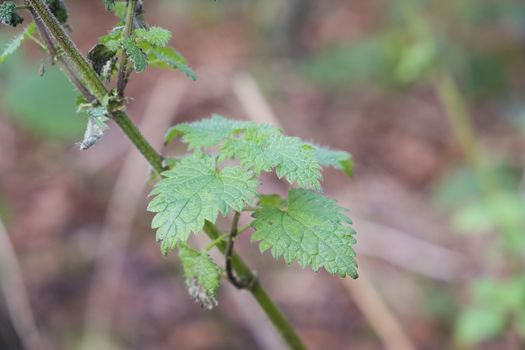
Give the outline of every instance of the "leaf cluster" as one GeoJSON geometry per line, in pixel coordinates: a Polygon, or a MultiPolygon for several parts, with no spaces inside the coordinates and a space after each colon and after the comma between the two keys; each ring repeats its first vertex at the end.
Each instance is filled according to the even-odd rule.
{"type": "MultiPolygon", "coordinates": [[[[189,153],[181,159],[166,162],[167,169],[151,192],[151,200],[147,209],[155,214],[152,224],[164,255],[176,249],[184,270],[187,288],[194,300],[207,309],[217,305],[216,294],[223,272],[209,255],[209,250],[221,244],[227,235],[222,235],[207,248],[198,252],[187,243],[192,234],[198,234],[205,226],[233,213],[238,220],[241,212],[252,211],[251,227],[254,231],[251,241],[258,242],[261,253],[269,249],[275,258],[283,257],[287,263],[298,262],[302,267],[310,266],[315,272],[322,268],[334,275],[357,277],[357,266],[353,249],[355,233],[344,209],[321,193],[322,167],[333,167],[351,175],[353,162],[347,152],[331,150],[285,134],[279,129],[269,125],[258,125],[252,122],[232,120],[214,114],[210,119],[176,125],[167,132],[165,142],[178,138],[188,146],[189,153]],[[292,186],[286,198],[259,193],[260,175],[266,172],[273,172],[292,186]]],[[[90,148],[103,136],[108,127],[107,122],[123,111],[125,98],[120,84],[123,76],[126,81],[132,72],[144,72],[149,66],[179,70],[195,81],[196,77],[182,55],[168,45],[172,37],[171,32],[161,27],[147,25],[143,19],[142,1],[137,1],[132,23],[128,20],[131,14],[128,1],[103,0],[103,5],[120,19],[119,23],[90,50],[86,57],[101,80],[110,81],[118,71],[118,86],[102,97],[100,92],[95,99],[87,88],[82,89],[82,76],[70,76],[82,95],[77,101],[78,111],[87,114],[88,122],[84,138],[80,145],[83,150],[90,148]]],[[[61,56],[65,52],[56,47],[48,47],[33,36],[38,29],[46,44],[53,46],[54,42],[39,25],[32,23],[6,47],[0,55],[0,63],[15,52],[25,39],[31,39],[48,53],[57,52],[53,59],[68,66],[61,56]]],[[[23,21],[16,12],[17,7],[10,0],[0,4],[0,22],[15,26],[23,21]]],[[[66,25],[68,15],[64,0],[44,0],[61,25],[66,25]]],[[[231,235],[240,231],[234,226],[231,235]]]]}
{"type": "Polygon", "coordinates": [[[175,163],[173,167],[162,174],[162,178],[152,190],[148,210],[156,213],[151,226],[157,230],[157,239],[164,255],[177,247],[186,246],[191,233],[197,234],[204,229],[206,221],[215,222],[219,214],[226,216],[233,212],[239,213],[250,208],[253,219],[251,226],[254,231],[251,241],[258,242],[261,253],[269,249],[275,258],[283,257],[287,263],[298,262],[302,267],[309,266],[316,272],[321,268],[334,275],[357,277],[357,266],[353,249],[355,234],[345,210],[321,193],[321,168],[331,166],[350,174],[352,169],[351,156],[346,152],[327,149],[284,134],[281,130],[269,125],[259,125],[253,122],[232,120],[216,115],[212,117],[191,123],[183,123],[170,128],[165,137],[166,144],[177,138],[187,145],[190,153],[175,163]],[[264,172],[275,172],[276,176],[287,180],[293,187],[286,198],[258,193],[259,175],[264,172]]]}

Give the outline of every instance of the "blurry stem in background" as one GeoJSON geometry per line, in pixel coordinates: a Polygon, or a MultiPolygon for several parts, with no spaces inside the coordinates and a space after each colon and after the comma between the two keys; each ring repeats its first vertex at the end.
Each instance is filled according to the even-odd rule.
{"type": "MultiPolygon", "coordinates": [[[[484,199],[489,207],[497,200],[500,193],[502,191],[498,184],[496,175],[476,137],[471,114],[468,109],[466,100],[461,92],[450,71],[446,68],[443,68],[434,79],[434,87],[441,102],[451,123],[453,131],[466,158],[473,168],[478,181],[481,188],[484,199]]],[[[498,217],[496,222],[505,237],[504,243],[508,251],[514,254],[515,266],[520,266],[521,248],[519,244],[515,244],[519,238],[520,230],[516,223],[503,217],[498,217]]]]}
{"type": "MultiPolygon", "coordinates": [[[[6,305],[14,327],[25,349],[30,350],[40,350],[49,348],[48,344],[43,339],[38,330],[30,304],[19,263],[7,232],[1,220],[0,222],[0,287],[6,300],[6,305]]],[[[0,325],[0,327],[5,327],[5,325],[0,325]]]]}
{"type": "Polygon", "coordinates": [[[487,160],[477,140],[472,122],[472,118],[468,109],[465,99],[461,93],[457,84],[449,71],[445,69],[438,74],[434,81],[435,89],[442,104],[451,123],[453,131],[467,159],[473,167],[481,187],[486,194],[494,193],[497,189],[497,184],[491,171],[487,160]]]}
{"type": "MultiPolygon", "coordinates": [[[[46,29],[54,39],[66,58],[87,88],[98,100],[102,100],[108,93],[107,89],[91,66],[77,48],[71,39],[51,12],[43,0],[25,0],[37,16],[33,18],[41,20],[46,29]]],[[[240,278],[253,281],[248,289],[291,349],[301,350],[306,348],[294,329],[262,287],[254,274],[246,265],[237,254],[232,254],[232,267],[240,278]]],[[[165,170],[163,163],[163,158],[144,137],[137,127],[129,118],[125,112],[117,112],[112,115],[113,119],[155,170],[159,173],[165,170]]],[[[206,222],[204,230],[213,241],[221,235],[218,230],[211,222],[206,222]]],[[[217,246],[224,255],[226,251],[226,242],[217,246]]]]}

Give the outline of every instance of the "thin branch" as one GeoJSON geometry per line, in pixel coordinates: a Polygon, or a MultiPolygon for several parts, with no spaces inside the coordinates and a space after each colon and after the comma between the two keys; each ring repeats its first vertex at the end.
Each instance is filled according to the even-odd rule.
{"type": "Polygon", "coordinates": [[[30,6],[35,20],[38,19],[45,25],[47,31],[55,41],[57,45],[63,52],[66,58],[78,75],[80,79],[93,96],[100,100],[107,94],[107,90],[97,74],[92,68],[88,61],[80,52],[72,40],[69,36],[43,0],[25,0],[26,5],[30,6]]]}
{"type": "Polygon", "coordinates": [[[40,334],[36,324],[29,300],[19,263],[15,252],[8,234],[1,220],[0,222],[0,287],[5,297],[7,307],[15,329],[25,349],[32,350],[48,349],[49,347],[40,334]]]}
{"type": "Polygon", "coordinates": [[[252,281],[248,281],[238,278],[235,274],[232,264],[232,257],[234,250],[234,245],[238,232],[238,225],[240,217],[240,212],[235,212],[230,233],[226,250],[225,255],[226,267],[226,271],[228,279],[236,288],[241,289],[249,288],[252,281]]]}
{"type": "Polygon", "coordinates": [[[381,296],[369,280],[366,273],[361,267],[359,279],[355,280],[348,279],[342,280],[344,286],[351,295],[357,306],[365,316],[372,328],[379,336],[382,340],[386,348],[390,350],[415,350],[416,348],[403,329],[400,323],[386,304],[381,296]]]}
{"type": "MultiPolygon", "coordinates": [[[[84,97],[87,101],[91,102],[95,100],[94,96],[88,90],[76,74],[76,72],[72,69],[70,64],[59,54],[55,44],[53,40],[45,26],[40,18],[36,14],[32,8],[30,8],[33,17],[37,28],[40,35],[45,43],[45,48],[47,48],[48,53],[51,57],[52,63],[58,62],[60,67],[71,82],[84,97]]],[[[38,40],[35,37],[34,40],[38,40]]]]}
{"type": "MultiPolygon", "coordinates": [[[[122,49],[119,66],[118,76],[117,81],[117,89],[119,97],[124,97],[125,91],[129,78],[130,72],[128,68],[128,58],[127,54],[124,49],[122,49]]],[[[127,10],[126,14],[125,25],[123,33],[123,39],[125,40],[130,38],[132,34],[134,25],[135,13],[137,4],[137,0],[129,0],[127,6],[127,10]]]]}
{"type": "Polygon", "coordinates": [[[251,224],[247,224],[238,229],[237,236],[241,235],[241,234],[246,232],[252,227],[251,224]]]}
{"type": "MultiPolygon", "coordinates": [[[[249,291],[283,338],[286,342],[290,349],[299,350],[305,350],[306,348],[299,337],[295,330],[269,296],[258,280],[256,276],[248,267],[242,259],[234,252],[231,258],[233,268],[238,276],[245,281],[251,281],[249,291]]],[[[215,240],[221,235],[217,228],[210,221],[205,222],[204,231],[210,239],[215,240]]],[[[227,245],[224,241],[216,246],[225,256],[227,245]]]]}

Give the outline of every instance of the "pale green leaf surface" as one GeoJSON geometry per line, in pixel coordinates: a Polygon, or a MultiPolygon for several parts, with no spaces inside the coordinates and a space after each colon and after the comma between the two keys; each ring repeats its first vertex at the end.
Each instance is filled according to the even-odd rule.
{"type": "Polygon", "coordinates": [[[182,141],[188,144],[190,149],[207,148],[218,144],[223,141],[235,132],[256,124],[250,123],[250,122],[227,119],[219,115],[215,114],[210,118],[201,120],[196,122],[179,124],[169,129],[165,137],[165,143],[168,143],[176,137],[182,136],[182,141]]]}
{"type": "Polygon", "coordinates": [[[0,64],[4,62],[8,57],[12,55],[17,51],[24,41],[26,39],[31,35],[35,34],[36,27],[34,23],[31,23],[23,32],[19,34],[10,42],[5,46],[0,54],[0,64]]]}
{"type": "Polygon", "coordinates": [[[138,28],[133,32],[135,36],[139,39],[144,40],[154,46],[158,46],[162,47],[166,46],[171,39],[172,35],[170,31],[160,27],[155,26],[148,28],[138,28]]]}
{"type": "Polygon", "coordinates": [[[334,150],[316,145],[312,145],[315,147],[315,155],[317,160],[321,166],[326,167],[333,167],[344,172],[347,176],[352,176],[353,172],[353,164],[351,155],[347,152],[343,151],[334,150]]]}
{"type": "Polygon", "coordinates": [[[155,187],[150,194],[154,196],[148,207],[149,211],[157,213],[152,222],[152,227],[157,230],[157,239],[161,244],[162,253],[166,254],[176,246],[177,242],[186,242],[191,232],[196,233],[202,230],[205,220],[215,222],[219,212],[225,216],[232,210],[241,211],[246,203],[250,203],[255,196],[258,183],[250,174],[240,167],[226,167],[221,170],[217,170],[216,158],[208,155],[196,154],[182,159],[175,168],[163,173],[164,178],[155,187]]]}
{"type": "Polygon", "coordinates": [[[132,63],[136,72],[142,72],[147,69],[148,64],[147,57],[145,53],[136,45],[135,41],[130,38],[126,38],[128,39],[122,40],[122,46],[132,63]]]}
{"type": "Polygon", "coordinates": [[[319,164],[315,156],[315,151],[312,146],[301,141],[299,138],[287,136],[282,134],[281,130],[269,125],[261,125],[247,128],[240,137],[231,137],[225,143],[220,152],[223,158],[230,158],[239,159],[242,165],[258,173],[262,171],[270,171],[275,167],[277,176],[281,178],[285,177],[291,183],[296,183],[303,187],[320,189],[320,180],[322,177],[319,164]]]}
{"type": "Polygon", "coordinates": [[[210,309],[217,305],[216,296],[220,283],[222,270],[211,258],[206,252],[199,252],[184,244],[179,245],[179,257],[181,261],[188,290],[192,298],[204,308],[210,309]]]}
{"type": "Polygon", "coordinates": [[[255,230],[251,241],[258,241],[261,252],[271,249],[272,255],[276,258],[283,257],[287,264],[297,260],[302,267],[309,266],[316,272],[322,267],[328,272],[335,275],[357,277],[357,266],[353,246],[356,242],[350,219],[345,215],[344,210],[334,201],[317,192],[300,189],[291,189],[287,200],[280,201],[274,196],[263,196],[260,203],[261,208],[255,211],[252,226],[255,230]]]}
{"type": "Polygon", "coordinates": [[[152,67],[176,69],[180,71],[186,75],[186,76],[195,81],[197,77],[194,71],[188,66],[185,58],[179,53],[175,49],[169,48],[156,47],[145,45],[141,42],[141,46],[147,53],[149,62],[152,67]]]}

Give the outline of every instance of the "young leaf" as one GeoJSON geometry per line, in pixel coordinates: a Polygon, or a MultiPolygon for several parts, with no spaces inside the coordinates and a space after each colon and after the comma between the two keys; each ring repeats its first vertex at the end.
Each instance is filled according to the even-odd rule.
{"type": "Polygon", "coordinates": [[[154,26],[149,28],[138,28],[134,31],[134,35],[139,39],[147,42],[154,46],[161,47],[165,47],[171,38],[172,35],[170,31],[163,28],[154,26]]]}
{"type": "Polygon", "coordinates": [[[164,139],[165,144],[167,144],[176,137],[182,136],[182,141],[188,144],[190,149],[194,149],[207,148],[218,144],[226,139],[235,132],[243,130],[251,126],[255,126],[256,124],[250,122],[227,119],[214,113],[211,118],[201,120],[196,122],[179,124],[169,129],[164,139]]]}
{"type": "Polygon", "coordinates": [[[241,211],[245,204],[250,202],[255,195],[258,182],[245,170],[239,167],[227,167],[218,171],[216,159],[210,155],[194,154],[195,155],[184,157],[176,167],[163,173],[164,178],[155,187],[150,194],[154,196],[148,207],[149,211],[157,213],[152,222],[152,227],[157,230],[157,239],[161,244],[161,249],[164,255],[171,251],[178,242],[186,242],[191,232],[198,233],[203,227],[206,220],[215,222],[219,212],[225,216],[232,210],[241,211]]]}
{"type": "Polygon", "coordinates": [[[96,44],[88,53],[88,58],[93,68],[97,73],[105,78],[107,78],[110,74],[114,65],[116,54],[116,52],[111,50],[106,46],[102,44],[96,44]]]}
{"type": "Polygon", "coordinates": [[[220,282],[222,270],[211,258],[206,252],[199,252],[186,245],[182,244],[179,247],[179,257],[181,261],[184,272],[186,286],[190,295],[195,302],[199,304],[204,308],[211,309],[217,305],[216,295],[220,282]]]}
{"type": "Polygon", "coordinates": [[[146,43],[142,43],[141,48],[147,53],[149,62],[152,67],[165,68],[177,69],[183,73],[188,77],[194,81],[197,79],[195,72],[187,65],[186,59],[175,50],[171,48],[154,47],[146,43]]]}
{"type": "Polygon", "coordinates": [[[353,174],[353,165],[352,158],[350,154],[344,151],[338,151],[316,145],[312,145],[315,147],[315,155],[318,162],[321,166],[326,167],[333,167],[344,172],[347,176],[351,177],[353,174]]]}
{"type": "Polygon", "coordinates": [[[34,23],[31,23],[23,32],[19,34],[9,43],[5,46],[0,54],[0,64],[4,62],[8,57],[15,53],[24,41],[26,39],[31,35],[35,34],[36,27],[34,23]]]}
{"type": "Polygon", "coordinates": [[[328,272],[335,275],[357,277],[357,264],[355,260],[355,253],[352,247],[356,242],[354,235],[355,231],[350,226],[351,222],[342,209],[332,200],[319,193],[302,189],[292,189],[289,193],[287,200],[280,200],[275,196],[262,196],[260,204],[261,208],[255,211],[253,215],[256,219],[251,223],[255,231],[252,237],[252,241],[258,241],[261,252],[271,249],[272,255],[276,258],[283,256],[286,262],[298,261],[303,267],[308,265],[316,272],[322,267],[328,272]]]}
{"type": "Polygon", "coordinates": [[[45,0],[46,3],[49,8],[53,14],[59,21],[59,22],[63,24],[67,22],[68,18],[68,11],[66,6],[64,0],[45,0]]]}
{"type": "Polygon", "coordinates": [[[4,1],[0,6],[0,23],[14,27],[23,22],[23,18],[16,13],[16,4],[11,1],[4,1]]]}
{"type": "Polygon", "coordinates": [[[148,64],[147,57],[145,53],[138,47],[133,39],[129,38],[122,41],[122,46],[125,51],[133,64],[134,68],[136,72],[142,72],[147,69],[148,64]]]}
{"type": "Polygon", "coordinates": [[[115,4],[115,0],[103,0],[104,7],[109,11],[113,10],[113,8],[115,4]]]}
{"type": "Polygon", "coordinates": [[[320,167],[315,156],[314,148],[310,145],[303,142],[298,138],[286,136],[278,129],[269,125],[261,125],[248,128],[238,137],[232,137],[227,140],[220,151],[223,158],[229,158],[240,159],[242,165],[259,173],[262,171],[271,171],[274,167],[279,178],[285,177],[291,183],[298,183],[300,186],[315,189],[320,189],[320,180],[322,176],[320,171],[320,167]]]}
{"type": "Polygon", "coordinates": [[[118,26],[114,28],[109,32],[109,33],[99,38],[99,44],[101,44],[105,45],[108,49],[112,51],[116,51],[120,49],[121,45],[123,30],[124,26],[118,26]]]}

